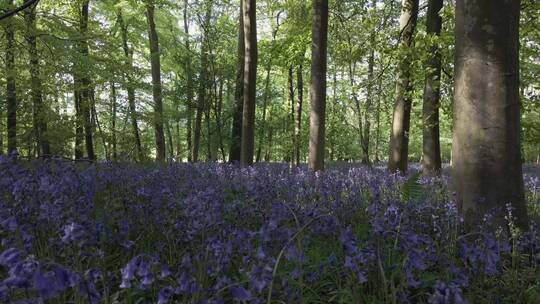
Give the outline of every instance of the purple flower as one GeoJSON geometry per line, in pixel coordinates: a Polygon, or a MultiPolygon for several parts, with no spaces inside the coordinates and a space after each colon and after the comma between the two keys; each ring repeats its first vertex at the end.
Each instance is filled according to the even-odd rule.
{"type": "Polygon", "coordinates": [[[230,290],[232,296],[235,300],[240,301],[248,301],[252,299],[252,296],[250,292],[244,288],[242,287],[231,287],[230,290]]]}

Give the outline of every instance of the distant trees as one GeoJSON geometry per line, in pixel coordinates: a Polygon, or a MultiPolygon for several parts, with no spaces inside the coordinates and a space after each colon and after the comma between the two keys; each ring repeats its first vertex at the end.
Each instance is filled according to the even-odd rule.
{"type": "Polygon", "coordinates": [[[400,41],[399,45],[400,57],[398,65],[396,88],[396,98],[394,106],[392,125],[390,132],[390,142],[388,164],[388,170],[393,171],[398,170],[404,174],[407,170],[410,121],[411,107],[412,100],[411,93],[412,89],[411,84],[411,66],[412,64],[410,48],[412,44],[417,22],[419,0],[402,0],[401,9],[401,15],[399,23],[400,32],[400,41]]]}
{"type": "Polygon", "coordinates": [[[453,108],[454,120],[452,154],[453,152],[452,172],[457,204],[469,227],[480,223],[485,213],[495,208],[495,222],[499,224],[505,223],[504,217],[508,212],[505,204],[511,203],[513,216],[516,224],[525,229],[528,223],[526,210],[521,162],[520,137],[520,111],[519,80],[520,76],[519,61],[519,29],[520,1],[473,1],[457,0],[456,7],[455,93],[453,108]]]}
{"type": "Polygon", "coordinates": [[[310,97],[311,101],[310,116],[309,153],[309,168],[316,171],[324,169],[325,143],[325,121],[326,99],[326,83],[327,61],[328,20],[328,0],[313,0],[312,46],[311,80],[310,89],[310,97]]]}
{"type": "Polygon", "coordinates": [[[36,140],[37,148],[36,146],[38,156],[46,155],[47,156],[51,154],[49,142],[47,135],[47,113],[46,108],[43,104],[42,89],[42,83],[40,69],[39,56],[37,47],[36,28],[36,16],[35,7],[30,7],[25,11],[26,29],[26,33],[25,37],[28,45],[29,61],[29,68],[31,80],[31,95],[33,106],[33,121],[34,135],[36,140]]]}
{"type": "MultiPolygon", "coordinates": [[[[4,25],[5,29],[4,28],[6,42],[5,51],[5,66],[6,88],[7,114],[7,152],[9,154],[17,150],[17,106],[16,83],[15,56],[16,49],[15,48],[15,35],[12,20],[7,20],[4,25]]],[[[13,1],[9,0],[8,4],[13,6],[13,1]]]]}

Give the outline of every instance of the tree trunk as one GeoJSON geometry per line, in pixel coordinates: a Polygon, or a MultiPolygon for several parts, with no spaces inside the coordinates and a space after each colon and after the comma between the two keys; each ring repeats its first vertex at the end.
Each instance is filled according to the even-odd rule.
{"type": "Polygon", "coordinates": [[[117,112],[117,103],[116,88],[115,83],[111,81],[110,84],[110,90],[111,110],[112,114],[111,121],[111,125],[112,139],[111,137],[112,144],[111,142],[112,148],[112,157],[114,161],[116,161],[118,157],[117,146],[117,132],[116,128],[117,112]]]}
{"type": "Polygon", "coordinates": [[[245,48],[244,33],[244,0],[240,0],[239,32],[238,37],[238,53],[236,77],[235,100],[235,106],[233,114],[233,118],[230,149],[229,158],[229,162],[240,162],[240,158],[242,135],[242,121],[244,98],[243,100],[244,80],[245,48]]]}
{"type": "Polygon", "coordinates": [[[170,123],[167,119],[164,124],[165,124],[165,127],[167,135],[168,144],[167,144],[169,147],[168,151],[169,153],[169,158],[172,159],[174,158],[174,147],[172,134],[171,130],[170,123]]]}
{"type": "Polygon", "coordinates": [[[374,51],[375,35],[373,31],[370,40],[371,44],[370,53],[368,60],[368,70],[367,85],[366,100],[363,118],[363,136],[361,137],[362,141],[361,144],[363,153],[362,154],[362,163],[368,165],[370,164],[369,151],[371,125],[370,116],[372,110],[371,108],[373,96],[374,67],[374,51]]]}
{"type": "MultiPolygon", "coordinates": [[[[17,150],[17,109],[16,86],[15,56],[15,43],[14,30],[12,22],[14,20],[10,19],[5,21],[6,53],[5,57],[6,67],[6,88],[7,110],[7,153],[10,154],[17,150]]],[[[14,1],[11,0],[7,2],[12,5],[14,1]]]]}
{"type": "Polygon", "coordinates": [[[524,197],[524,190],[520,150],[520,115],[519,82],[519,35],[520,1],[457,0],[456,12],[455,93],[453,107],[454,118],[452,154],[453,158],[452,177],[456,193],[456,202],[468,228],[480,223],[485,213],[496,207],[493,223],[507,226],[505,218],[508,213],[506,204],[511,203],[514,223],[523,229],[527,229],[528,222],[524,197]]]}
{"type": "Polygon", "coordinates": [[[82,159],[84,156],[83,149],[83,145],[82,147],[84,136],[83,121],[84,121],[83,117],[83,113],[81,103],[81,85],[79,75],[75,66],[73,73],[74,93],[75,115],[75,159],[82,159]]]}
{"type": "Polygon", "coordinates": [[[219,85],[216,102],[215,112],[217,129],[217,133],[220,152],[221,152],[223,161],[227,160],[226,159],[226,156],[223,139],[223,123],[222,119],[223,99],[223,93],[224,81],[222,77],[219,81],[219,85]]]}
{"type": "MultiPolygon", "coordinates": [[[[190,36],[189,31],[188,8],[189,0],[184,0],[184,23],[185,43],[186,53],[188,54],[186,57],[186,73],[187,79],[186,86],[187,108],[187,128],[186,132],[187,150],[187,156],[188,162],[191,162],[193,153],[192,144],[192,128],[193,106],[193,76],[192,63],[190,51],[190,36]]],[[[178,148],[178,153],[180,152],[178,148]]]]}
{"type": "MultiPolygon", "coordinates": [[[[137,115],[135,101],[135,87],[133,83],[133,80],[130,74],[127,74],[126,77],[127,82],[126,89],[128,97],[128,103],[131,121],[135,142],[135,147],[137,156],[139,161],[142,161],[144,157],[143,154],[137,119],[137,115]]],[[[122,43],[123,48],[127,67],[130,71],[133,67],[132,58],[132,53],[129,48],[127,41],[127,37],[128,31],[127,26],[124,22],[121,10],[118,10],[118,20],[121,29],[122,43]]]]}
{"type": "Polygon", "coordinates": [[[363,120],[361,107],[359,98],[358,98],[356,90],[356,84],[354,80],[354,77],[356,73],[356,62],[352,62],[352,57],[353,59],[352,52],[350,53],[351,59],[349,63],[349,79],[353,98],[357,115],[357,128],[359,136],[358,141],[360,147],[361,157],[363,161],[367,157],[364,155],[363,142],[364,144],[363,131],[363,120]]]}
{"type": "Polygon", "coordinates": [[[256,156],[256,162],[260,162],[261,161],[261,157],[262,149],[264,142],[265,131],[266,125],[266,119],[268,99],[270,84],[271,61],[270,59],[270,62],[267,68],[265,82],[265,86],[263,100],[263,113],[262,120],[259,132],[259,141],[256,156]]]}
{"type": "Polygon", "coordinates": [[[325,119],[326,97],[326,81],[327,59],[328,18],[328,0],[313,0],[314,13],[313,13],[312,36],[312,54],[310,100],[311,98],[310,121],[309,165],[309,168],[316,171],[324,169],[325,141],[325,119]]]}
{"type": "MultiPolygon", "coordinates": [[[[302,63],[300,63],[297,70],[297,79],[298,97],[296,109],[295,126],[294,130],[295,142],[295,157],[294,159],[296,167],[300,165],[300,156],[301,138],[300,134],[301,130],[302,106],[303,102],[303,70],[302,63]]],[[[303,60],[303,55],[302,58],[303,60]]]]}
{"type": "Polygon", "coordinates": [[[243,17],[244,15],[244,34],[245,52],[244,75],[244,89],[243,93],[244,99],[242,126],[241,157],[240,161],[242,165],[250,165],[253,163],[254,149],[254,127],[255,119],[257,67],[257,59],[258,54],[257,50],[256,17],[256,0],[245,0],[243,4],[244,8],[243,17]]]}
{"type": "Polygon", "coordinates": [[[287,157],[287,161],[292,165],[294,161],[294,151],[296,144],[295,145],[294,126],[294,119],[295,115],[294,106],[295,101],[294,88],[294,74],[292,66],[288,70],[289,97],[288,102],[288,107],[290,111],[288,116],[287,123],[287,131],[290,135],[291,143],[291,148],[289,152],[288,150],[289,155],[287,157]]]}
{"type": "MultiPolygon", "coordinates": [[[[434,56],[427,61],[427,73],[425,83],[423,101],[423,147],[422,164],[423,174],[427,176],[439,174],[441,169],[441,160],[439,130],[439,110],[440,88],[441,66],[441,56],[438,45],[431,47],[430,53],[434,56]]],[[[442,18],[438,15],[443,6],[443,0],[429,0],[426,20],[427,28],[426,30],[428,35],[433,35],[440,36],[442,24],[442,18]]]]}
{"type": "Polygon", "coordinates": [[[401,36],[399,45],[400,51],[404,55],[399,60],[396,88],[396,100],[394,106],[392,126],[390,138],[390,144],[388,165],[388,169],[393,172],[399,170],[402,174],[406,173],[408,164],[408,147],[410,123],[411,102],[411,68],[412,62],[410,48],[412,44],[418,16],[418,0],[402,0],[402,4],[400,22],[400,32],[401,36]]]}
{"type": "Polygon", "coordinates": [[[46,135],[47,130],[46,111],[43,104],[42,91],[42,84],[40,74],[39,56],[37,48],[36,35],[36,6],[25,10],[26,28],[27,32],[26,37],[29,52],[30,62],[31,94],[33,106],[33,125],[36,142],[38,146],[37,148],[38,156],[50,156],[50,145],[46,135]]]}
{"type": "MultiPolygon", "coordinates": [[[[95,160],[96,158],[94,150],[93,135],[93,126],[91,118],[92,103],[91,96],[91,82],[86,67],[79,65],[79,71],[76,71],[80,74],[79,102],[83,120],[85,145],[88,160],[95,160]]],[[[88,33],[89,9],[89,0],[82,1],[79,23],[80,29],[79,52],[83,58],[88,58],[89,52],[87,37],[88,33]]]]}
{"type": "Polygon", "coordinates": [[[199,83],[198,92],[198,96],[194,134],[193,152],[192,161],[194,162],[198,162],[199,155],[200,141],[202,125],[202,115],[204,114],[206,105],[206,87],[208,84],[208,73],[207,69],[208,61],[208,35],[207,30],[210,22],[211,14],[211,5],[209,5],[206,12],[203,28],[203,38],[201,44],[201,61],[199,83]]]}
{"type": "Polygon", "coordinates": [[[152,81],[154,108],[154,123],[156,147],[156,161],[164,161],[166,152],[165,144],[163,111],[162,96],[162,90],[160,64],[160,54],[158,37],[155,26],[154,17],[154,7],[153,3],[146,4],[146,13],[148,25],[148,30],[150,54],[152,81]]]}

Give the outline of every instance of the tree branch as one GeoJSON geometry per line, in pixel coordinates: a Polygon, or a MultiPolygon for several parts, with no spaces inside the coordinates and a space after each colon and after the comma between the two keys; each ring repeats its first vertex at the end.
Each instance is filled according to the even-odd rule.
{"type": "Polygon", "coordinates": [[[1,15],[0,16],[0,20],[2,20],[10,17],[31,6],[35,4],[36,6],[39,1],[40,0],[26,0],[21,6],[10,11],[6,12],[1,15]]]}

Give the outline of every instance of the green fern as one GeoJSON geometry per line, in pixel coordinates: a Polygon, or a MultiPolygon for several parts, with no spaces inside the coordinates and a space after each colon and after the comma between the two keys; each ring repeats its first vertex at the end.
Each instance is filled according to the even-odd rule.
{"type": "Polygon", "coordinates": [[[416,172],[409,177],[401,187],[401,200],[404,202],[412,201],[416,201],[420,199],[422,195],[423,191],[423,187],[419,181],[421,174],[420,172],[416,172]]]}

